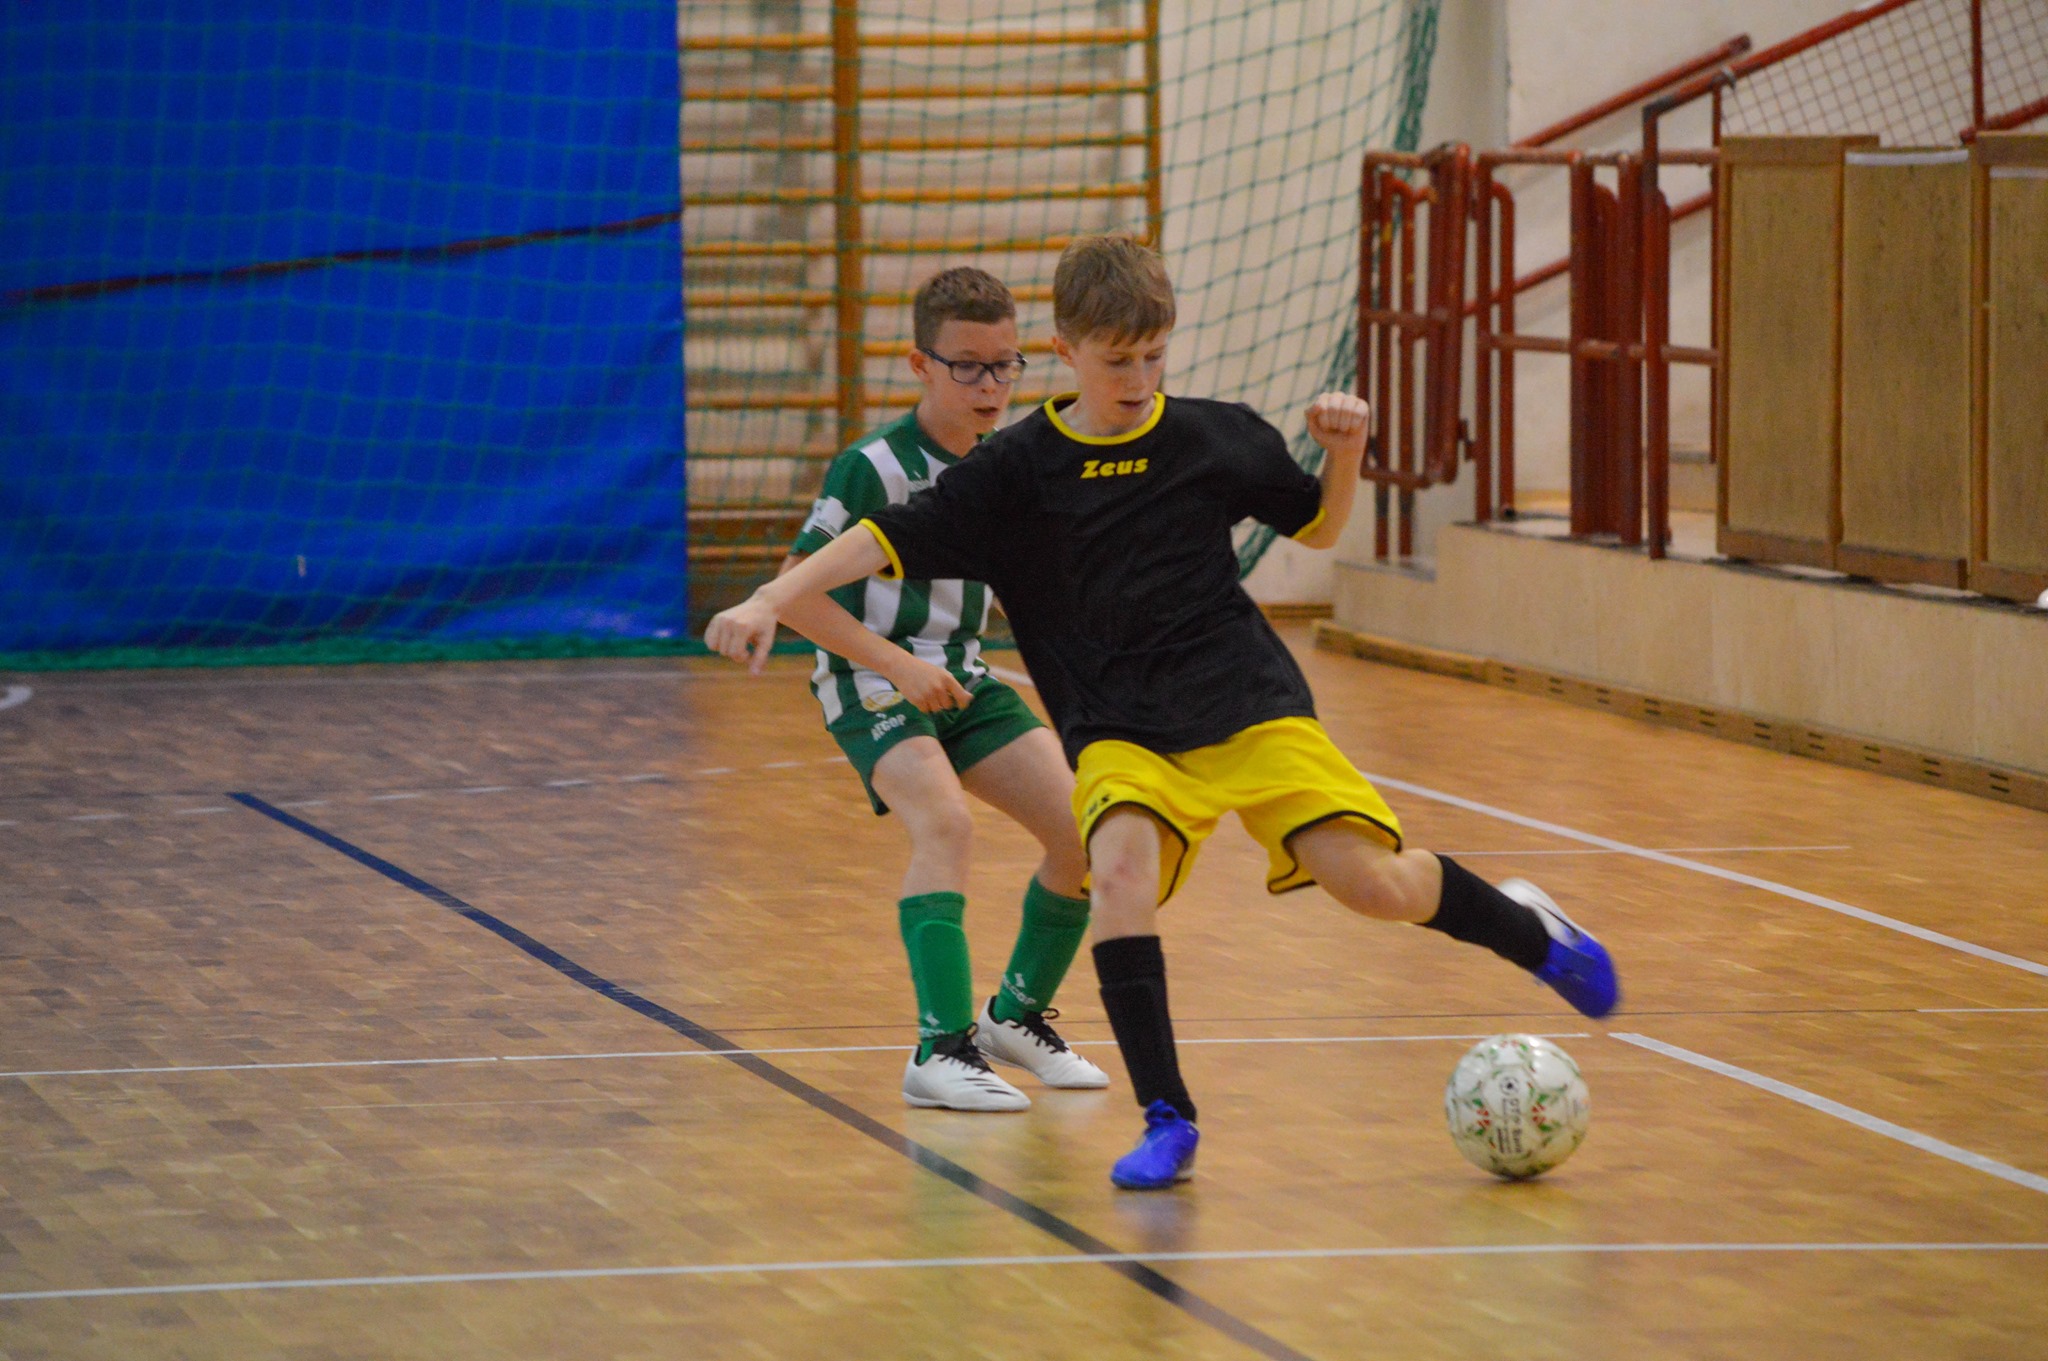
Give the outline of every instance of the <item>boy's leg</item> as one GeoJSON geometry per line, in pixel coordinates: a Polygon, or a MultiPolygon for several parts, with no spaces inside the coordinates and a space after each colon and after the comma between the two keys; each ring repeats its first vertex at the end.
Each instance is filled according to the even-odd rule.
{"type": "Polygon", "coordinates": [[[960,772],[959,780],[967,791],[1020,824],[1038,841],[1045,852],[1035,876],[1040,885],[1062,897],[1084,901],[1088,861],[1079,841],[1071,804],[1074,781],[1057,739],[1048,728],[1034,728],[960,772]]]}
{"type": "Polygon", "coordinates": [[[1419,850],[1393,851],[1355,822],[1335,819],[1304,830],[1289,840],[1288,847],[1303,868],[1337,900],[1365,916],[1419,924],[1491,950],[1537,976],[1584,1014],[1597,1018],[1611,1013],[1618,1000],[1618,987],[1607,951],[1532,884],[1513,879],[1495,888],[1447,857],[1419,850]]]}
{"type": "Polygon", "coordinates": [[[961,785],[938,739],[920,734],[897,743],[875,763],[869,783],[899,819],[911,841],[911,855],[902,884],[903,897],[935,893],[964,893],[971,855],[973,822],[961,785]]]}
{"type": "Polygon", "coordinates": [[[1156,925],[1163,827],[1136,805],[1113,809],[1094,825],[1089,841],[1095,945],[1093,951],[1104,1004],[1140,1105],[1147,1109],[1147,1130],[1138,1147],[1115,1164],[1111,1179],[1125,1189],[1162,1189],[1190,1176],[1198,1136],[1193,1123],[1197,1112],[1179,1070],[1168,999],[1163,955],[1156,925]]]}
{"type": "Polygon", "coordinates": [[[1108,1074],[1073,1051],[1049,1024],[1047,1012],[1087,931],[1090,912],[1085,893],[1086,866],[1071,811],[1073,777],[1050,730],[1034,726],[959,773],[965,789],[1020,824],[1038,840],[1046,853],[1024,894],[1020,930],[1000,986],[979,1015],[975,1040],[991,1058],[1026,1068],[1052,1087],[1097,1088],[1108,1085],[1108,1074]]]}
{"type": "Polygon", "coordinates": [[[899,926],[909,962],[919,1010],[920,1043],[905,1070],[904,1093],[910,1104],[968,1110],[1022,1110],[1029,1099],[991,1072],[970,1039],[974,1018],[974,992],[964,922],[964,889],[971,847],[972,821],[959,780],[937,739],[921,735],[899,742],[877,761],[869,777],[874,790],[899,817],[913,842],[899,906],[899,926]]]}

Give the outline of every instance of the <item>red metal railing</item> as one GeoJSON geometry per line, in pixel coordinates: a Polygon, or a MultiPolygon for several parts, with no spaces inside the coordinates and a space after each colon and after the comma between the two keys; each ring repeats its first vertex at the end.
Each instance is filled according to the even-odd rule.
{"type": "Polygon", "coordinates": [[[1389,555],[1389,494],[1399,509],[1397,553],[1405,558],[1413,553],[1414,492],[1456,480],[1462,433],[1458,419],[1469,151],[1460,143],[1424,155],[1390,152],[1367,153],[1361,189],[1358,388],[1373,405],[1373,424],[1361,477],[1375,484],[1376,555],[1389,555]],[[1418,284],[1417,240],[1425,241],[1424,272],[1418,284]],[[1426,183],[1411,183],[1406,174],[1426,171],[1426,183]]]}
{"type": "MultiPolygon", "coordinates": [[[[1365,158],[1362,199],[1358,390],[1374,402],[1374,431],[1362,477],[1375,483],[1376,554],[1412,554],[1414,492],[1456,480],[1461,454],[1476,464],[1474,518],[1483,522],[1515,508],[1515,355],[1523,350],[1564,354],[1570,361],[1571,530],[1576,535],[1608,535],[1662,558],[1669,542],[1670,367],[1678,363],[1709,369],[1711,444],[1718,458],[1727,420],[1719,354],[1710,346],[1671,343],[1671,224],[1711,208],[1711,242],[1719,260],[1718,148],[1727,98],[1752,117],[1754,100],[1732,94],[1742,82],[1915,4],[1954,5],[1959,0],[1879,0],[1760,52],[1743,36],[1538,132],[1510,149],[1471,154],[1462,144],[1423,155],[1372,153],[1365,158]],[[1515,197],[1495,173],[1510,165],[1561,166],[1570,177],[1571,252],[1524,275],[1515,273],[1515,197]],[[1597,155],[1542,146],[1669,88],[1644,106],[1642,151],[1597,155]],[[1516,329],[1516,296],[1567,272],[1572,285],[1567,335],[1526,335],[1516,329]],[[1711,100],[1712,147],[1667,151],[1659,139],[1663,116],[1703,98],[1711,100]],[[1708,190],[1674,207],[1661,190],[1659,169],[1672,164],[1707,168],[1708,190]],[[1474,318],[1474,407],[1470,434],[1460,419],[1463,320],[1474,318]],[[1474,247],[1472,295],[1464,290],[1467,250],[1474,247]],[[1390,508],[1399,512],[1399,534],[1390,536],[1390,508]],[[1427,246],[1418,281],[1418,240],[1427,246]]],[[[2048,114],[2048,96],[1986,115],[1982,0],[1970,0],[1970,129],[2007,129],[2048,114]]],[[[1813,75],[1795,68],[1788,94],[1763,81],[1765,122],[1803,112],[1813,75]]],[[[1890,41],[1881,30],[1837,51],[1834,61],[1867,85],[1898,73],[1867,71],[1871,50],[1890,41]]],[[[1710,289],[1710,336],[1718,325],[1719,290],[1710,289]]],[[[1928,10],[1955,23],[1956,10],[1928,10]]]]}
{"type": "MultiPolygon", "coordinates": [[[[1567,338],[1519,335],[1514,329],[1515,295],[1572,269],[1570,254],[1520,277],[1514,273],[1514,200],[1508,189],[1491,178],[1491,164],[1473,185],[1468,150],[1458,145],[1425,155],[1370,153],[1365,159],[1361,198],[1359,389],[1374,402],[1374,430],[1363,478],[1375,483],[1376,553],[1384,558],[1396,544],[1403,557],[1412,552],[1414,492],[1457,478],[1460,451],[1475,464],[1475,518],[1491,520],[1496,505],[1511,515],[1514,503],[1513,424],[1513,353],[1525,349],[1574,354],[1575,365],[1594,365],[1593,388],[1609,382],[1615,319],[1606,308],[1567,338]],[[1473,433],[1459,421],[1463,317],[1480,317],[1475,340],[1479,392],[1473,433]],[[1479,225],[1478,288],[1469,302],[1464,291],[1467,215],[1479,225]],[[1500,289],[1493,283],[1496,211],[1500,289]],[[1428,243],[1418,282],[1417,240],[1428,243]],[[1408,183],[1415,171],[1427,171],[1426,186],[1408,183]],[[1390,534],[1391,510],[1398,511],[1398,530],[1390,534]],[[1427,228],[1418,226],[1427,204],[1427,228]]],[[[1597,122],[1748,51],[1750,38],[1742,34],[1520,140],[1516,147],[1527,152],[1597,122]]],[[[1578,152],[1526,156],[1490,152],[1491,163],[1575,164],[1578,152]]],[[[1610,237],[1619,218],[1609,212],[1601,229],[1610,237]]],[[[1680,212],[1706,207],[1704,198],[1680,212]]]]}

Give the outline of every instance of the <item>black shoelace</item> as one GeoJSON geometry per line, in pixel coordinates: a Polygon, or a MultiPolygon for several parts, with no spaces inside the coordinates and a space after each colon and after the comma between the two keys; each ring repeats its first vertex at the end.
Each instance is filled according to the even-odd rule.
{"type": "Polygon", "coordinates": [[[1013,1022],[1023,1028],[1041,1042],[1057,1052],[1069,1052],[1069,1045],[1051,1028],[1049,1021],[1061,1015],[1056,1008],[1041,1011],[1027,1012],[1013,1022]]]}
{"type": "Polygon", "coordinates": [[[976,1027],[970,1026],[967,1030],[947,1034],[933,1041],[932,1052],[934,1056],[944,1055],[979,1071],[993,1074],[993,1070],[979,1048],[971,1042],[976,1027]]]}

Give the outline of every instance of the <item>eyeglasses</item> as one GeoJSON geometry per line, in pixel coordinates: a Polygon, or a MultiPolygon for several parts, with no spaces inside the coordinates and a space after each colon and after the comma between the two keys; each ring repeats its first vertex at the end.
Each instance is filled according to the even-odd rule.
{"type": "Polygon", "coordinates": [[[989,362],[948,359],[927,348],[919,347],[919,352],[947,366],[954,381],[964,385],[978,384],[985,374],[1004,386],[1015,382],[1027,368],[1027,360],[1018,358],[989,362]]]}

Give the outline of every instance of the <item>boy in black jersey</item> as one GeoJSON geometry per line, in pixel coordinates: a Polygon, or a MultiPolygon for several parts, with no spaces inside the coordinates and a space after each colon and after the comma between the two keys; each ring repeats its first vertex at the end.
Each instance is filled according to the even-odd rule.
{"type": "MultiPolygon", "coordinates": [[[[1490,949],[1533,973],[1586,1015],[1606,1016],[1619,994],[1608,952],[1526,880],[1492,887],[1446,857],[1404,847],[1397,817],[1322,731],[1301,670],[1239,584],[1230,527],[1250,516],[1314,548],[1334,545],[1350,513],[1366,436],[1367,405],[1349,394],[1324,393],[1308,408],[1308,430],[1327,453],[1320,480],[1294,464],[1279,433],[1247,407],[1159,393],[1175,303],[1159,256],[1127,236],[1077,239],[1063,254],[1054,279],[1055,351],[1075,369],[1079,388],[1003,431],[909,502],[880,510],[798,568],[713,620],[706,642],[725,655],[762,666],[778,618],[830,650],[860,626],[823,593],[862,576],[963,577],[985,581],[1003,602],[1023,655],[1076,770],[1075,816],[1090,859],[1094,957],[1104,1003],[1148,1125],[1137,1147],[1114,1165],[1111,1180],[1128,1189],[1161,1189],[1191,1175],[1197,1112],[1178,1068],[1155,911],[1178,887],[1221,815],[1233,811],[1269,854],[1268,890],[1278,893],[1316,883],[1362,916],[1417,923],[1490,949]]],[[[903,693],[921,708],[960,707],[969,699],[953,678],[934,669],[903,693]]]]}

